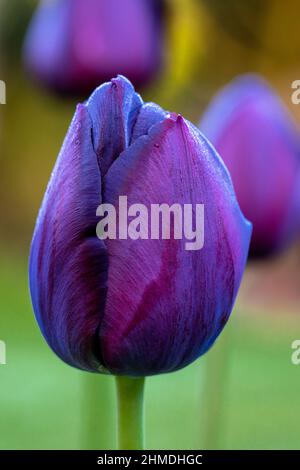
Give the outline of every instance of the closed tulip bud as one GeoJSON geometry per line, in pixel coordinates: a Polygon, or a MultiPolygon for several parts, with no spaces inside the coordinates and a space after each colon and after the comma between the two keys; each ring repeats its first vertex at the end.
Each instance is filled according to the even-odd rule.
{"type": "Polygon", "coordinates": [[[135,85],[142,85],[146,83],[157,73],[162,61],[162,7],[158,0],[54,0],[50,1],[42,0],[35,13],[29,26],[24,45],[24,62],[30,74],[43,84],[57,91],[73,94],[82,94],[92,91],[98,84],[107,80],[119,73],[124,74],[130,78],[135,85]]]}
{"type": "Polygon", "coordinates": [[[247,257],[251,228],[239,209],[229,176],[218,154],[201,133],[182,117],[168,113],[155,104],[144,103],[128,80],[120,76],[95,90],[87,103],[78,106],[57,161],[40,210],[32,242],[30,260],[30,284],[33,307],[42,332],[51,347],[65,362],[81,369],[125,375],[140,376],[169,372],[186,366],[208,350],[227,322],[238,290],[247,257]],[[170,205],[203,204],[205,225],[203,249],[187,250],[184,239],[156,237],[118,238],[99,239],[96,234],[96,226],[100,219],[96,215],[98,204],[111,204],[116,208],[120,195],[128,198],[128,205],[143,204],[147,207],[162,203],[170,205]]]}
{"type": "Polygon", "coordinates": [[[300,136],[291,117],[275,93],[264,80],[254,75],[246,75],[236,79],[219,93],[208,108],[199,127],[211,141],[222,157],[231,175],[238,201],[243,212],[253,225],[253,233],[250,251],[253,256],[269,255],[286,246],[300,233],[300,136]]]}

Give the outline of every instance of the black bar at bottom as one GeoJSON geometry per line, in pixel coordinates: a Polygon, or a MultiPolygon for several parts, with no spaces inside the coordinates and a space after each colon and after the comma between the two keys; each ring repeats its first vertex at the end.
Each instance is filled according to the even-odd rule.
{"type": "Polygon", "coordinates": [[[214,465],[229,465],[230,467],[239,466],[245,464],[251,465],[272,463],[281,464],[300,464],[300,450],[290,451],[280,450],[268,451],[203,451],[199,450],[181,451],[158,451],[154,450],[142,451],[60,451],[56,450],[52,451],[39,451],[4,450],[0,452],[0,465],[3,468],[9,468],[17,465],[30,464],[32,469],[36,463],[38,469],[44,465],[53,467],[59,464],[70,464],[77,467],[82,465],[84,469],[87,465],[99,468],[103,465],[117,465],[122,468],[131,468],[142,465],[200,465],[205,466],[214,465]]]}

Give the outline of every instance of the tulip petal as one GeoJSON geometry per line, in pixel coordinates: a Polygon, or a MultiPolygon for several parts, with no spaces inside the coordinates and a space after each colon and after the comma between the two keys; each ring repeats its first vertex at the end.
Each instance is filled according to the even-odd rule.
{"type": "Polygon", "coordinates": [[[93,136],[94,148],[97,155],[102,176],[106,173],[110,165],[129,144],[132,130],[143,102],[141,98],[135,91],[131,83],[125,77],[119,76],[118,77],[98,87],[87,102],[87,108],[91,117],[93,125],[93,136]]]}
{"type": "Polygon", "coordinates": [[[121,239],[106,241],[110,261],[108,275],[108,288],[105,311],[99,331],[102,358],[105,364],[113,373],[131,375],[149,375],[176,370],[188,364],[205,352],[212,344],[228,320],[245,265],[251,230],[251,226],[244,218],[237,204],[230,179],[219,157],[200,132],[180,117],[169,116],[149,129],[148,134],[139,138],[114,161],[104,178],[103,200],[116,206],[120,195],[127,195],[129,205],[136,203],[143,204],[150,210],[151,204],[204,204],[205,218],[205,236],[203,250],[185,251],[185,240],[121,239]]]}
{"type": "Polygon", "coordinates": [[[52,175],[38,218],[31,248],[30,263],[30,286],[33,305],[38,323],[49,345],[64,361],[76,367],[88,370],[100,370],[98,344],[95,338],[103,315],[105,301],[108,263],[107,248],[96,236],[96,210],[101,201],[101,180],[98,162],[91,143],[91,121],[85,106],[79,104],[52,175]]]}
{"type": "Polygon", "coordinates": [[[140,137],[147,134],[150,128],[155,124],[162,121],[167,117],[168,113],[161,108],[157,105],[153,103],[145,103],[140,110],[133,129],[132,131],[131,142],[132,143],[140,137]]]}

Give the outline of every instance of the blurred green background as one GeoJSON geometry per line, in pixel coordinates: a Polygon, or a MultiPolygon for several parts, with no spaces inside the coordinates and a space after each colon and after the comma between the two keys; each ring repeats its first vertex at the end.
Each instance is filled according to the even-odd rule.
{"type": "MultiPolygon", "coordinates": [[[[27,258],[36,216],[49,176],[74,111],[76,100],[59,98],[32,83],[23,71],[21,57],[23,35],[36,2],[29,0],[0,0],[0,79],[5,80],[7,88],[7,105],[0,105],[0,205],[1,213],[0,236],[0,340],[5,341],[7,349],[7,365],[0,365],[0,449],[49,449],[115,448],[115,393],[113,378],[81,373],[65,365],[51,352],[42,337],[35,322],[30,302],[27,279],[27,258]]],[[[146,379],[146,448],[171,449],[213,448],[236,449],[300,449],[298,426],[300,418],[300,367],[291,363],[291,341],[300,338],[300,244],[275,259],[249,264],[234,312],[228,325],[212,350],[203,358],[180,372],[146,379]],[[223,372],[222,380],[213,380],[216,366],[223,372]],[[218,423],[218,434],[211,425],[212,421],[218,423]],[[212,377],[208,388],[206,377],[212,377]]],[[[213,94],[238,73],[253,71],[263,74],[277,90],[300,124],[300,108],[290,103],[291,82],[300,77],[300,37],[299,32],[300,4],[295,0],[256,0],[243,2],[236,0],[168,0],[167,7],[166,65],[154,83],[141,91],[145,100],[155,101],[167,109],[181,113],[196,124],[213,94]]]]}

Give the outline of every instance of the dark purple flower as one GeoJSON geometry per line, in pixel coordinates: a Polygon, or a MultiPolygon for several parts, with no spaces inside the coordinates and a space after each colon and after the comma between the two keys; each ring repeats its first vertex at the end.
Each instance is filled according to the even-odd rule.
{"type": "Polygon", "coordinates": [[[158,70],[162,59],[162,8],[159,0],[57,0],[47,1],[43,0],[37,9],[29,27],[25,41],[24,50],[24,60],[28,71],[42,83],[58,91],[72,93],[85,93],[91,91],[100,83],[119,73],[124,74],[136,85],[144,84],[150,80],[158,70]]]}
{"type": "Polygon", "coordinates": [[[239,203],[244,214],[253,223],[253,233],[251,245],[252,254],[258,256],[269,254],[285,246],[300,233],[300,136],[292,119],[277,96],[265,81],[254,75],[246,75],[236,79],[222,90],[211,103],[202,120],[200,128],[211,141],[219,152],[230,172],[239,203]]]}
{"type": "Polygon", "coordinates": [[[215,150],[198,130],[182,117],[168,113],[155,104],[143,102],[128,80],[120,76],[95,90],[87,103],[78,106],[57,161],[39,213],[32,243],[30,261],[30,284],[32,300],[36,317],[45,338],[53,350],[67,363],[86,370],[138,376],[155,374],[179,369],[190,363],[208,350],[227,322],[237,293],[247,257],[251,227],[240,212],[228,173],[215,150]],[[205,222],[204,246],[201,250],[187,251],[183,239],[117,239],[99,240],[96,235],[96,226],[99,221],[95,211],[100,203],[109,203],[117,206],[120,195],[127,195],[129,205],[141,203],[148,207],[152,204],[204,204],[205,222]]]}

